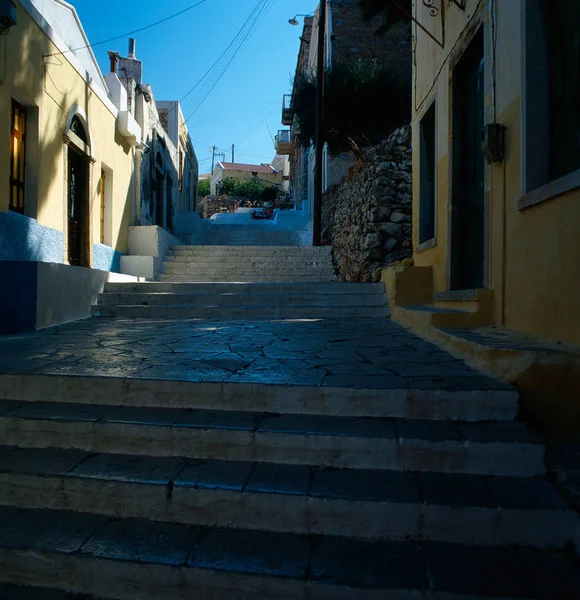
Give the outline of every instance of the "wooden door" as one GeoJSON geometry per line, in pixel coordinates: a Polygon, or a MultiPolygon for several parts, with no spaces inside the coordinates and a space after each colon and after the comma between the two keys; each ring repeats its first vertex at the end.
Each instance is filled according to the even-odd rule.
{"type": "Polygon", "coordinates": [[[84,156],[69,147],[68,152],[68,254],[69,264],[79,266],[88,266],[88,204],[87,200],[88,184],[88,159],[84,156]]]}
{"type": "Polygon", "coordinates": [[[481,147],[481,135],[484,124],[484,78],[483,35],[479,32],[454,70],[453,79],[453,138],[454,142],[453,157],[452,216],[451,268],[451,289],[473,289],[482,288],[484,284],[485,244],[484,238],[485,224],[484,195],[484,159],[481,147]]]}

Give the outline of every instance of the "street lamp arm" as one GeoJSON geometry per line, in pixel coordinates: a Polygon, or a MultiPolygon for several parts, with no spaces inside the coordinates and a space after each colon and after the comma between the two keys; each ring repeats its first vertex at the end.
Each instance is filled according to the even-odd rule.
{"type": "Polygon", "coordinates": [[[292,18],[288,20],[288,23],[294,26],[298,26],[299,24],[299,20],[298,22],[297,17],[312,17],[315,15],[312,13],[308,14],[297,14],[292,18]]]}

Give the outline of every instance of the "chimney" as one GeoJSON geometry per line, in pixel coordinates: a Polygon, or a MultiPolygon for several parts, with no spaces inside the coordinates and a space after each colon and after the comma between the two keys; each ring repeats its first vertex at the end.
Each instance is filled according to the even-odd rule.
{"type": "Polygon", "coordinates": [[[110,59],[110,72],[116,74],[117,72],[117,63],[120,57],[119,53],[111,51],[107,51],[110,59]]]}
{"type": "Polygon", "coordinates": [[[128,45],[128,58],[136,60],[135,49],[136,51],[136,42],[135,38],[129,38],[128,45]]]}

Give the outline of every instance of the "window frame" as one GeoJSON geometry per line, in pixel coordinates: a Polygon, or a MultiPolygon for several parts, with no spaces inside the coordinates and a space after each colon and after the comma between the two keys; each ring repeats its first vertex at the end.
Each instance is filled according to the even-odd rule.
{"type": "Polygon", "coordinates": [[[551,179],[549,174],[550,152],[549,127],[545,123],[549,118],[549,98],[538,101],[537,90],[545,87],[549,90],[549,67],[546,63],[546,55],[537,55],[541,50],[537,37],[542,35],[538,32],[538,25],[542,23],[535,0],[525,0],[522,24],[522,73],[521,148],[521,193],[517,200],[517,207],[520,211],[547,201],[573,190],[580,188],[580,168],[555,179],[551,179]],[[530,181],[530,173],[547,172],[548,181],[541,183],[530,181]],[[544,77],[547,81],[545,86],[537,85],[537,77],[544,77]],[[538,127],[538,120],[541,124],[543,119],[544,125],[538,127]]]}
{"type": "Polygon", "coordinates": [[[11,107],[10,160],[9,185],[10,189],[9,198],[9,210],[24,215],[26,204],[26,139],[27,115],[26,108],[12,98],[11,107]],[[22,164],[21,174],[21,178],[15,178],[13,175],[15,168],[15,152],[14,145],[16,137],[19,137],[20,145],[19,157],[22,164]],[[23,125],[23,130],[19,133],[15,126],[16,111],[20,112],[23,125]],[[17,191],[17,201],[21,194],[22,198],[22,206],[12,204],[15,188],[17,191]]]}
{"type": "Polygon", "coordinates": [[[418,234],[418,251],[426,250],[436,245],[437,231],[437,118],[437,100],[434,98],[422,115],[418,122],[419,132],[419,169],[418,234]],[[425,198],[426,186],[424,166],[424,162],[428,158],[425,146],[426,142],[424,132],[428,120],[432,120],[432,164],[430,168],[432,171],[431,197],[430,202],[432,205],[430,213],[432,214],[432,236],[424,238],[422,236],[422,226],[424,215],[425,198]]]}

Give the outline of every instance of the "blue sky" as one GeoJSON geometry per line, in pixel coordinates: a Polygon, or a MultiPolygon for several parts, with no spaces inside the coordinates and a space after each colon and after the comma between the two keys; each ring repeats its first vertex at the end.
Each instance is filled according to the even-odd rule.
{"type": "MultiPolygon", "coordinates": [[[[275,154],[268,126],[273,136],[282,127],[280,123],[282,96],[290,91],[290,83],[294,72],[302,27],[291,27],[287,21],[297,13],[311,13],[315,8],[318,0],[274,0],[273,6],[247,40],[217,86],[187,123],[200,164],[200,172],[209,172],[211,165],[209,147],[214,144],[222,151],[230,149],[233,142],[236,146],[236,162],[258,163],[270,161],[275,154]]],[[[144,82],[151,84],[156,100],[180,100],[203,75],[226,48],[256,5],[258,0],[207,0],[202,5],[177,18],[135,35],[137,42],[137,57],[143,61],[144,82]]],[[[73,0],[91,44],[147,25],[190,6],[195,0],[73,0]]],[[[122,39],[93,48],[104,74],[109,68],[107,50],[115,50],[127,56],[127,39],[122,39]]],[[[193,109],[187,103],[200,97],[195,92],[183,102],[187,118],[193,109]]]]}

